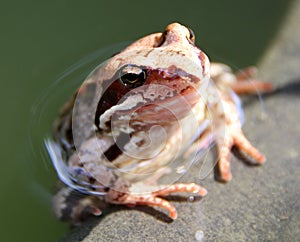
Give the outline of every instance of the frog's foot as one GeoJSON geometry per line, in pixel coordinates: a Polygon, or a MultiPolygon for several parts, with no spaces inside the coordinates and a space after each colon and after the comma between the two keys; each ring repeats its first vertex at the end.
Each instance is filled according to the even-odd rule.
{"type": "Polygon", "coordinates": [[[232,82],[230,86],[235,93],[240,94],[248,94],[262,92],[268,92],[273,90],[273,85],[269,82],[264,81],[255,79],[255,76],[257,72],[257,68],[253,66],[250,66],[235,73],[236,81],[232,82]]]}
{"type": "Polygon", "coordinates": [[[235,93],[240,94],[255,94],[259,92],[268,92],[273,90],[273,85],[269,82],[264,81],[256,79],[257,69],[256,67],[252,66],[246,68],[238,71],[239,72],[234,73],[230,67],[224,64],[220,63],[211,63],[211,77],[217,84],[221,83],[226,86],[229,86],[235,93]]]}
{"type": "Polygon", "coordinates": [[[193,183],[187,184],[179,184],[175,184],[167,186],[159,186],[159,190],[149,193],[137,195],[131,194],[124,194],[124,196],[118,198],[112,203],[119,204],[123,204],[128,206],[143,205],[152,206],[156,206],[168,211],[169,215],[172,219],[177,219],[177,212],[175,207],[171,203],[164,199],[158,196],[166,196],[173,193],[182,192],[186,192],[196,194],[204,197],[207,193],[205,189],[198,185],[193,183]]]}
{"type": "Polygon", "coordinates": [[[232,177],[230,169],[230,153],[233,146],[237,147],[239,151],[246,154],[252,160],[257,164],[262,164],[266,160],[264,155],[261,154],[248,140],[244,135],[241,129],[238,130],[230,134],[221,142],[217,142],[217,148],[219,153],[218,168],[219,175],[218,179],[221,181],[226,182],[230,181],[232,177]]]}

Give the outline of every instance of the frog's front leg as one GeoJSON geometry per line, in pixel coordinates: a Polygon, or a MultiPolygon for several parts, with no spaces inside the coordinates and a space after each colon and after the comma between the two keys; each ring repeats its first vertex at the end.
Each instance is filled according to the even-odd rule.
{"type": "Polygon", "coordinates": [[[147,190],[144,184],[137,184],[132,186],[129,193],[125,193],[121,194],[121,193],[114,190],[110,190],[106,197],[107,201],[111,203],[118,204],[123,204],[129,206],[141,205],[152,206],[156,206],[168,211],[169,215],[172,219],[177,219],[177,212],[175,207],[171,203],[164,199],[159,197],[163,197],[173,193],[182,192],[186,192],[196,194],[202,196],[206,196],[207,192],[204,188],[194,183],[185,184],[179,183],[178,184],[166,185],[159,186],[155,187],[152,187],[153,192],[143,193],[136,193],[135,189],[139,190],[138,186],[139,187],[142,185],[143,189],[147,190]]]}

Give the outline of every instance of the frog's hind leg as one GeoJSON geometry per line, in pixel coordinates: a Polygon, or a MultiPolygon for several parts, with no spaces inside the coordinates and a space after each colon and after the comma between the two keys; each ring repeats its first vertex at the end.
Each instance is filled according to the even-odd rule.
{"type": "Polygon", "coordinates": [[[102,209],[108,206],[102,201],[100,197],[96,196],[89,195],[83,194],[69,187],[62,186],[53,197],[53,209],[55,216],[59,219],[63,221],[68,221],[75,225],[80,225],[85,219],[91,215],[98,216],[102,214],[102,209]]]}

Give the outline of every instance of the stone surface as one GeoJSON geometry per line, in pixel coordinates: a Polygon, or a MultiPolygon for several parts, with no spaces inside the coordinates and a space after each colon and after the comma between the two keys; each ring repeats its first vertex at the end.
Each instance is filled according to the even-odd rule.
{"type": "Polygon", "coordinates": [[[266,52],[260,63],[260,77],[266,80],[270,80],[277,87],[273,93],[263,96],[263,102],[259,102],[257,98],[245,98],[245,114],[247,118],[244,130],[249,139],[267,156],[267,162],[261,167],[251,167],[233,157],[232,162],[233,181],[225,185],[214,181],[213,174],[201,182],[197,177],[197,170],[193,172],[194,181],[201,183],[209,192],[205,198],[199,201],[189,202],[187,197],[170,197],[178,211],[178,220],[172,221],[162,212],[146,207],[129,208],[114,206],[102,216],[88,221],[80,227],[71,230],[69,234],[60,241],[201,241],[254,241],[300,241],[300,171],[299,167],[300,153],[299,149],[300,139],[300,104],[299,100],[300,90],[300,30],[299,26],[300,18],[300,1],[295,1],[290,13],[275,41],[266,52]]]}

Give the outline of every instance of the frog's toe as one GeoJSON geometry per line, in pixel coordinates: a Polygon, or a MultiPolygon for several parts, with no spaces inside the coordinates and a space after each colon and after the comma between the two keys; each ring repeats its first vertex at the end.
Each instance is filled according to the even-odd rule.
{"type": "Polygon", "coordinates": [[[188,184],[182,183],[177,183],[179,184],[166,185],[161,187],[156,191],[151,193],[156,196],[166,196],[172,194],[172,193],[183,192],[191,193],[196,194],[201,196],[205,196],[207,194],[207,190],[199,185],[194,183],[186,183],[188,184]]]}
{"type": "Polygon", "coordinates": [[[265,162],[266,160],[265,156],[258,151],[248,140],[243,134],[241,135],[237,135],[233,137],[234,141],[234,145],[241,151],[251,158],[252,161],[257,164],[261,164],[265,162]]]}
{"type": "Polygon", "coordinates": [[[123,204],[127,206],[132,207],[136,205],[144,205],[153,207],[154,206],[159,207],[163,209],[168,211],[169,215],[172,219],[176,219],[177,217],[177,213],[176,209],[171,203],[164,199],[157,197],[153,195],[133,195],[129,194],[122,198],[122,201],[114,201],[114,203],[119,204],[123,204]]]}
{"type": "Polygon", "coordinates": [[[230,160],[227,158],[223,157],[219,159],[218,164],[218,171],[217,180],[219,180],[221,182],[228,182],[232,179],[232,175],[230,169],[230,160]]]}

